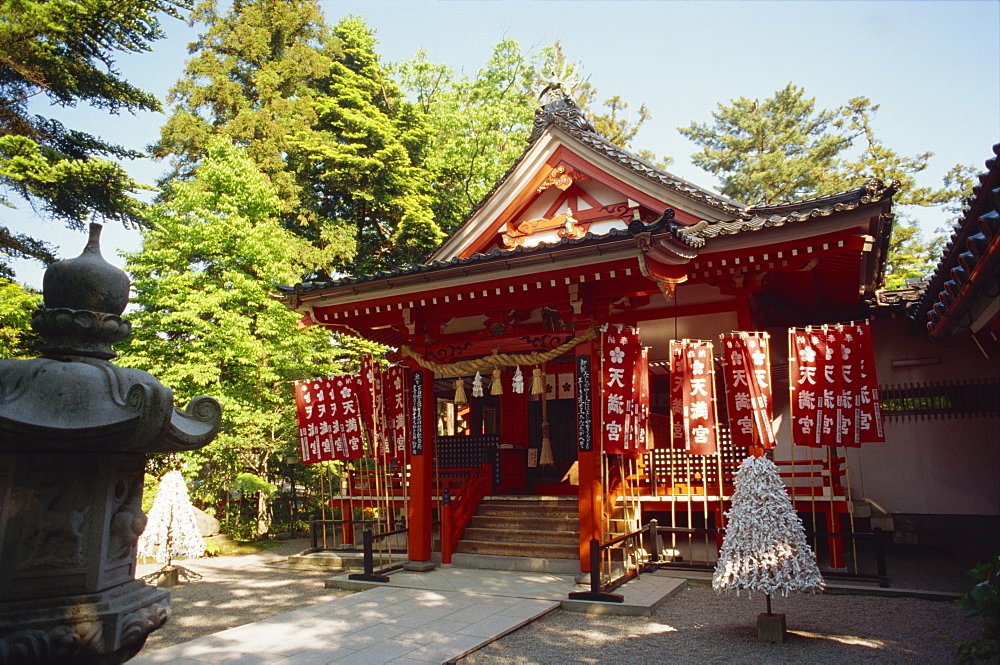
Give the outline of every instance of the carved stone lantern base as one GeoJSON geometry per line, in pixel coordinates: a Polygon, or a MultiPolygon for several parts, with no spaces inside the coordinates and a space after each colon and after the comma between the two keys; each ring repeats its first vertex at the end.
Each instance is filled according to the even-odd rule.
{"type": "Polygon", "coordinates": [[[0,644],[0,661],[6,665],[38,664],[59,665],[71,663],[75,665],[116,665],[130,659],[141,649],[150,633],[163,625],[169,619],[169,592],[138,581],[130,581],[99,593],[0,603],[0,634],[5,634],[0,644]]]}

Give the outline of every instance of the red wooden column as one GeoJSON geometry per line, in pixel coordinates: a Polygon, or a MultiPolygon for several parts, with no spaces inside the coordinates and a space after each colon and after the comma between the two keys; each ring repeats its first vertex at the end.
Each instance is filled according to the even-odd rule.
{"type": "Polygon", "coordinates": [[[580,562],[582,572],[590,572],[590,555],[591,539],[603,540],[602,528],[603,490],[601,475],[601,430],[599,406],[600,384],[597,369],[596,346],[590,341],[576,347],[578,479],[579,534],[580,562]]]}
{"type": "Polygon", "coordinates": [[[412,369],[411,378],[411,394],[413,418],[410,431],[410,496],[408,520],[408,558],[415,562],[426,562],[431,560],[432,533],[434,445],[436,426],[433,372],[422,368],[412,369]]]}

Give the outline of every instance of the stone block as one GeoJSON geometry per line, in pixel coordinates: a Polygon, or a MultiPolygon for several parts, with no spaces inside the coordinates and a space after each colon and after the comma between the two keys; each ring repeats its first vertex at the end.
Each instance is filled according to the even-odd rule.
{"type": "Polygon", "coordinates": [[[786,638],[786,623],[784,614],[769,614],[765,612],[758,615],[758,640],[773,643],[783,643],[786,638]]]}

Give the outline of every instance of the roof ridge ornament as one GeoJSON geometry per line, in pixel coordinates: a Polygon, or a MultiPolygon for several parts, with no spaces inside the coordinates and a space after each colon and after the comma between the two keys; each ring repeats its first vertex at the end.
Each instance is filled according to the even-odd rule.
{"type": "Polygon", "coordinates": [[[586,117],[581,109],[565,90],[562,83],[558,81],[548,83],[539,96],[540,108],[536,110],[533,129],[528,139],[529,143],[535,140],[545,128],[551,124],[567,124],[579,131],[597,134],[597,130],[586,117]]]}

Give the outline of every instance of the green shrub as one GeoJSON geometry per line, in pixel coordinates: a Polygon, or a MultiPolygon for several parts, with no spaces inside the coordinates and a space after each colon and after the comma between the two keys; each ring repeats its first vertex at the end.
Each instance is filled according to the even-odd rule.
{"type": "Polygon", "coordinates": [[[956,602],[966,606],[967,616],[981,618],[983,622],[982,632],[978,639],[956,641],[954,645],[958,651],[960,663],[964,664],[982,661],[989,662],[1000,662],[1000,554],[990,563],[982,564],[968,572],[978,582],[956,602]]]}

